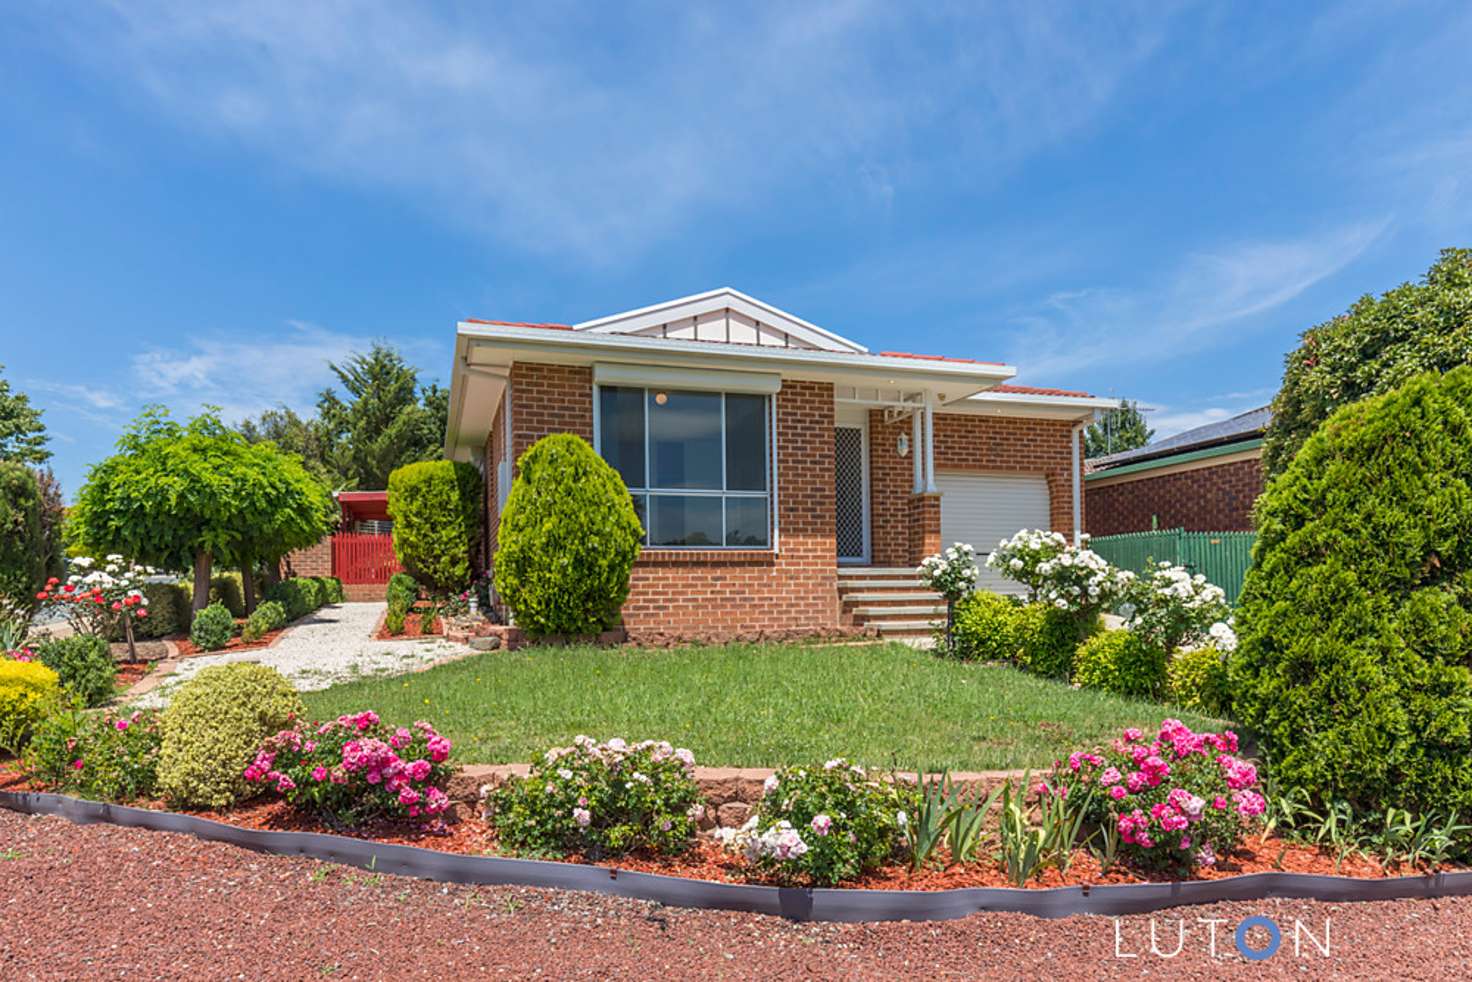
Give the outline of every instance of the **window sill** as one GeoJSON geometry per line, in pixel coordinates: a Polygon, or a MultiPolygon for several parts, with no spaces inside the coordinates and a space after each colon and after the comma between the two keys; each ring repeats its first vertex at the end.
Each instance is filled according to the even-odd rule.
{"type": "Polygon", "coordinates": [[[770,549],[696,548],[644,548],[639,555],[635,565],[712,564],[774,564],[778,554],[770,549]]]}

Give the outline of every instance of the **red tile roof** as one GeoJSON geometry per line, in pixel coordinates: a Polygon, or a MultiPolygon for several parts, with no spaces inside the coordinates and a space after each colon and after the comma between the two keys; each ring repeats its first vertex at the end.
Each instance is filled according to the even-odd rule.
{"type": "Polygon", "coordinates": [[[986,391],[992,392],[1033,395],[1092,398],[1092,394],[1087,392],[1046,387],[1038,387],[1008,384],[1000,384],[986,391]]]}
{"type": "Polygon", "coordinates": [[[571,325],[555,323],[516,322],[475,318],[466,318],[464,322],[469,323],[494,326],[533,328],[569,331],[574,330],[571,325]]]}

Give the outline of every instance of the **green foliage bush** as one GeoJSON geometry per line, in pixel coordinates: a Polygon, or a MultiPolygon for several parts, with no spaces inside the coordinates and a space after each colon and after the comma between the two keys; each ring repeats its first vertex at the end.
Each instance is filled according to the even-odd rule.
{"type": "Polygon", "coordinates": [[[301,701],[289,682],[271,668],[252,663],[233,663],[205,668],[177,692],[162,717],[163,734],[158,770],[158,789],[169,801],[182,806],[222,808],[246,797],[255,790],[242,776],[265,739],[290,726],[295,718],[305,715],[301,701]]]}
{"type": "Polygon", "coordinates": [[[190,633],[190,641],[201,650],[217,650],[225,647],[234,634],[235,622],[229,610],[222,603],[212,603],[197,613],[194,618],[190,633]]]}
{"type": "Polygon", "coordinates": [[[399,606],[389,606],[385,616],[385,628],[390,634],[399,635],[404,633],[407,610],[399,606]]]}
{"type": "Polygon", "coordinates": [[[0,657],[0,748],[15,751],[26,744],[36,724],[59,707],[61,700],[60,682],[56,672],[39,662],[23,662],[0,657]]]}
{"type": "Polygon", "coordinates": [[[325,591],[322,585],[316,578],[308,577],[303,577],[299,579],[301,589],[308,613],[315,611],[325,603],[325,591]]]}
{"type": "Polygon", "coordinates": [[[392,575],[388,582],[386,590],[386,599],[390,608],[397,606],[405,613],[412,608],[419,595],[419,586],[412,576],[406,573],[400,572],[392,575]]]}
{"type": "Polygon", "coordinates": [[[1072,671],[1075,652],[1080,642],[1098,631],[1100,622],[1096,613],[1083,618],[1074,612],[1062,610],[1045,603],[1033,603],[1019,608],[1016,629],[1020,644],[1019,664],[1032,673],[1055,679],[1068,679],[1072,671]]]}
{"type": "Polygon", "coordinates": [[[286,613],[280,602],[268,600],[259,604],[256,609],[246,621],[241,634],[242,640],[249,642],[257,641],[267,633],[282,627],[287,623],[286,613]]]}
{"type": "Polygon", "coordinates": [[[1074,682],[1085,687],[1102,689],[1126,696],[1156,697],[1163,691],[1166,679],[1166,657],[1163,651],[1128,630],[1110,630],[1097,634],[1078,645],[1074,657],[1072,678],[1074,682]]]}
{"type": "Polygon", "coordinates": [[[226,572],[211,578],[209,599],[211,603],[223,604],[234,618],[242,618],[246,616],[242,575],[238,572],[226,572]]]}
{"type": "Polygon", "coordinates": [[[523,454],[500,523],[494,573],[496,589],[515,616],[516,623],[532,635],[587,635],[603,631],[617,623],[628,589],[630,571],[639,551],[642,529],[623,480],[583,439],[570,434],[555,434],[539,440],[523,454]]]}
{"type": "Polygon", "coordinates": [[[1377,297],[1367,294],[1357,301],[1348,312],[1305,331],[1299,347],[1286,356],[1282,386],[1272,405],[1273,415],[1266,436],[1264,463],[1270,476],[1282,473],[1304,442],[1336,409],[1372,395],[1385,393],[1428,370],[1447,371],[1472,361],[1472,249],[1445,249],[1418,284],[1405,283],[1377,297]]]}
{"type": "Polygon", "coordinates": [[[303,577],[293,577],[279,582],[266,591],[264,599],[277,601],[282,606],[286,614],[288,622],[296,620],[315,610],[323,604],[322,588],[314,579],[303,577]]]}
{"type": "Polygon", "coordinates": [[[1239,646],[1230,663],[1234,714],[1256,735],[1280,782],[1322,800],[1343,799],[1358,809],[1472,810],[1472,561],[1472,365],[1440,375],[1424,374],[1396,391],[1341,408],[1307,441],[1282,474],[1271,482],[1257,506],[1258,537],[1236,617],[1239,646]]]}
{"type": "Polygon", "coordinates": [[[949,655],[962,660],[1017,662],[1025,643],[1019,629],[1024,616],[1022,604],[1011,598],[983,590],[970,593],[955,603],[952,642],[949,655]]]}
{"type": "Polygon", "coordinates": [[[116,666],[107,643],[104,639],[90,635],[75,635],[67,637],[47,639],[36,644],[34,650],[37,659],[57,673],[62,689],[87,707],[97,706],[106,701],[114,694],[116,681],[116,666]]]}
{"type": "Polygon", "coordinates": [[[139,710],[125,716],[111,711],[97,713],[71,708],[51,714],[37,726],[23,757],[26,775],[54,790],[94,800],[124,802],[155,795],[161,731],[158,713],[139,710]]]}
{"type": "MultiPolygon", "coordinates": [[[[191,591],[187,584],[177,582],[145,583],[141,589],[148,602],[148,617],[134,621],[135,638],[150,639],[165,637],[186,631],[192,620],[191,591]]],[[[122,624],[120,620],[109,634],[109,640],[117,642],[124,640],[122,624]]]]}
{"type": "Polygon", "coordinates": [[[345,602],[345,593],[341,580],[335,577],[318,577],[319,583],[323,589],[324,603],[331,604],[337,604],[345,602]]]}
{"type": "Polygon", "coordinates": [[[17,463],[0,462],[0,618],[28,623],[38,605],[35,594],[41,590],[48,576],[59,574],[49,541],[42,490],[34,472],[17,463]]]}
{"type": "Polygon", "coordinates": [[[1231,714],[1231,695],[1227,655],[1212,644],[1193,649],[1178,651],[1168,662],[1166,668],[1167,692],[1171,702],[1184,708],[1193,709],[1225,718],[1231,714]]]}
{"type": "Polygon", "coordinates": [[[485,485],[479,471],[467,462],[427,461],[399,467],[390,474],[388,484],[388,510],[393,522],[393,543],[398,559],[408,573],[435,593],[461,592],[472,581],[471,550],[480,536],[485,485]]]}

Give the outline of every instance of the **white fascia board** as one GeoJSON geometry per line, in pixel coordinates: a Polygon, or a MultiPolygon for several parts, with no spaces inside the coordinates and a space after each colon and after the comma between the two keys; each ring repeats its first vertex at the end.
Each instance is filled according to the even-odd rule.
{"type": "Polygon", "coordinates": [[[604,362],[595,362],[593,366],[593,382],[598,385],[627,386],[773,395],[781,390],[781,374],[769,372],[762,373],[604,362]]]}
{"type": "Polygon", "coordinates": [[[947,407],[948,411],[970,412],[992,414],[1092,420],[1100,412],[1118,408],[1120,399],[1091,396],[1065,396],[1038,394],[984,391],[972,395],[959,403],[947,407]]]}
{"type": "Polygon", "coordinates": [[[458,326],[459,339],[472,345],[467,354],[472,356],[475,348],[504,349],[507,364],[521,352],[524,360],[541,356],[552,361],[587,364],[597,360],[646,360],[650,364],[679,365],[728,369],[737,366],[769,371],[782,371],[800,378],[805,373],[862,377],[872,380],[905,380],[907,387],[934,387],[952,384],[978,392],[1015,377],[1016,369],[1008,365],[892,357],[863,353],[733,344],[613,334],[550,330],[542,328],[495,327],[464,322],[458,326]]]}
{"type": "Polygon", "coordinates": [[[728,308],[751,319],[784,331],[807,342],[831,349],[832,344],[853,352],[867,352],[867,348],[857,343],[731,288],[727,287],[575,324],[572,330],[599,333],[628,333],[728,308]]]}

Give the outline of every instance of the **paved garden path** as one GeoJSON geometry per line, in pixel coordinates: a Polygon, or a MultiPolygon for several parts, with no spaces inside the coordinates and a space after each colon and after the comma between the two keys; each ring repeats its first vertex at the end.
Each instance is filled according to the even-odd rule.
{"type": "Polygon", "coordinates": [[[370,676],[403,674],[468,653],[468,649],[440,638],[378,641],[371,638],[385,607],[385,603],[346,603],[326,606],[296,623],[269,647],[215,655],[193,656],[176,661],[168,675],[154,688],[130,701],[145,708],[165,705],[172,691],[206,667],[233,662],[255,662],[277,669],[301,691],[324,689],[337,683],[370,676]]]}

